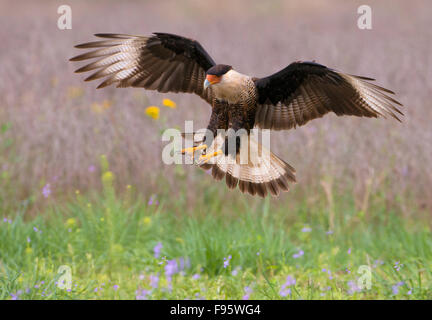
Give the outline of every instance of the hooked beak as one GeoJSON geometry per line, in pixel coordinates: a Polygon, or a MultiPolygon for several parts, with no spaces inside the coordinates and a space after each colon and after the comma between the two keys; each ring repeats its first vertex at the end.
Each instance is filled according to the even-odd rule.
{"type": "Polygon", "coordinates": [[[221,81],[221,77],[220,76],[212,75],[208,75],[210,74],[206,75],[206,80],[204,82],[204,89],[205,89],[212,85],[219,83],[221,81]]]}
{"type": "Polygon", "coordinates": [[[211,84],[211,82],[209,80],[205,79],[204,84],[204,89],[207,89],[211,84]]]}

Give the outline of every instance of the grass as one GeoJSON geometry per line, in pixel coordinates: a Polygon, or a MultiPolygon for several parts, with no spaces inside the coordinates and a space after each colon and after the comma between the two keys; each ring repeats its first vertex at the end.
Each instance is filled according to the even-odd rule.
{"type": "Polygon", "coordinates": [[[77,192],[74,199],[60,204],[54,202],[32,219],[27,219],[23,210],[16,213],[13,218],[4,216],[0,223],[0,299],[243,299],[431,299],[432,240],[429,227],[413,220],[403,219],[397,211],[386,208],[384,198],[377,194],[372,199],[368,216],[357,211],[350,196],[335,197],[333,229],[329,230],[328,206],[325,201],[312,209],[305,203],[296,205],[293,209],[273,208],[268,198],[253,206],[246,201],[234,200],[221,201],[215,190],[204,192],[207,211],[191,210],[184,205],[176,206],[168,196],[153,197],[153,201],[135,200],[134,189],[130,186],[124,194],[117,195],[113,187],[114,177],[110,171],[102,173],[103,193],[83,195],[77,192]],[[361,274],[356,272],[362,264],[371,268],[371,288],[361,290],[356,285],[361,274]],[[59,271],[61,265],[70,266],[72,274],[72,287],[70,291],[57,287],[62,275],[59,271]]]}

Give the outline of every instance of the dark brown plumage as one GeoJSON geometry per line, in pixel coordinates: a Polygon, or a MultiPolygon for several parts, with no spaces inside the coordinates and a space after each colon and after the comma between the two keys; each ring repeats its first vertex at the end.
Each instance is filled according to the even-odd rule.
{"type": "Polygon", "coordinates": [[[201,167],[212,170],[212,176],[217,180],[225,179],[229,188],[238,188],[243,192],[264,197],[269,193],[276,196],[282,191],[289,191],[289,183],[296,181],[294,168],[279,158],[252,138],[251,132],[253,128],[280,130],[294,128],[331,112],[339,116],[344,115],[371,117],[383,117],[390,116],[400,121],[398,115],[403,115],[398,108],[401,104],[389,95],[395,94],[389,90],[371,83],[375,79],[345,74],[313,62],[295,62],[275,74],[262,78],[255,78],[236,72],[230,65],[216,64],[210,56],[197,41],[172,34],[162,33],[155,33],[149,37],[118,34],[96,34],[97,37],[109,39],[77,45],[79,49],[93,49],[70,60],[79,61],[95,58],[97,60],[80,68],[76,72],[95,71],[85,81],[105,78],[98,88],[114,84],[118,87],[140,87],[161,92],[183,92],[194,93],[207,101],[212,107],[212,112],[207,129],[211,132],[210,139],[193,137],[195,147],[183,152],[204,150],[198,162],[201,167]],[[218,133],[220,129],[229,130],[224,133],[218,133]]]}

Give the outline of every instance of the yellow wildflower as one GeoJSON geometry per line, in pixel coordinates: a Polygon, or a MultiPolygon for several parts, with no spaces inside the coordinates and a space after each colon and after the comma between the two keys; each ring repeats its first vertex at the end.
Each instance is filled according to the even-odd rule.
{"type": "Polygon", "coordinates": [[[110,171],[105,172],[102,176],[102,180],[104,184],[108,184],[112,183],[112,182],[114,179],[114,174],[110,171]]]}
{"type": "Polygon", "coordinates": [[[108,275],[106,274],[98,274],[97,276],[97,280],[98,279],[100,283],[104,283],[108,281],[109,279],[108,275]]]}
{"type": "Polygon", "coordinates": [[[159,108],[155,106],[148,106],[145,111],[148,116],[156,120],[159,119],[159,108]]]}
{"type": "Polygon", "coordinates": [[[66,220],[66,224],[68,228],[69,227],[70,228],[75,226],[76,224],[76,219],[72,218],[70,218],[66,220]]]}
{"type": "Polygon", "coordinates": [[[109,109],[112,104],[112,102],[108,100],[105,100],[102,102],[102,106],[104,110],[109,109]]]}
{"type": "Polygon", "coordinates": [[[51,80],[51,85],[52,87],[56,87],[58,83],[58,78],[56,77],[52,77],[51,80]]]}
{"type": "Polygon", "coordinates": [[[147,216],[143,218],[143,224],[147,226],[151,224],[152,220],[151,221],[151,217],[147,216]]]}
{"type": "Polygon", "coordinates": [[[67,90],[67,94],[68,98],[72,99],[82,97],[84,95],[84,91],[83,88],[79,87],[69,86],[67,90]]]}
{"type": "Polygon", "coordinates": [[[31,255],[33,251],[31,247],[27,247],[25,250],[25,253],[30,255],[30,253],[31,255]]]}
{"type": "Polygon", "coordinates": [[[91,106],[91,110],[95,113],[99,114],[103,113],[104,109],[102,105],[98,103],[93,103],[91,106]]]}
{"type": "Polygon", "coordinates": [[[174,108],[172,109],[176,108],[176,103],[173,101],[169,99],[163,99],[163,105],[170,108],[174,108]]]}

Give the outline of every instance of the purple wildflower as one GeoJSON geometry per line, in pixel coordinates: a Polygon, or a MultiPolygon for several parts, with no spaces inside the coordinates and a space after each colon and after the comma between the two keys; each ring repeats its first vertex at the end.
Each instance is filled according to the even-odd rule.
{"type": "Polygon", "coordinates": [[[399,293],[399,287],[403,286],[405,284],[403,283],[405,282],[401,281],[392,286],[392,292],[395,296],[396,295],[399,293]]]}
{"type": "Polygon", "coordinates": [[[328,276],[329,274],[329,279],[332,280],[333,278],[332,273],[330,269],[326,269],[324,268],[323,267],[322,272],[327,272],[328,276]]]}
{"type": "Polygon", "coordinates": [[[232,273],[233,276],[237,276],[239,271],[242,269],[240,268],[242,267],[238,266],[232,271],[231,275],[232,273]]]}
{"type": "Polygon", "coordinates": [[[46,184],[43,188],[42,193],[45,198],[46,198],[51,194],[51,190],[49,182],[48,184],[46,184]]]}
{"type": "Polygon", "coordinates": [[[351,254],[351,248],[349,248],[347,252],[349,254],[351,254]]]}
{"type": "Polygon", "coordinates": [[[179,260],[179,270],[184,270],[185,266],[185,261],[183,257],[180,257],[179,260]]]}
{"type": "Polygon", "coordinates": [[[224,265],[223,263],[224,268],[227,268],[229,265],[230,261],[232,257],[230,254],[227,258],[224,258],[224,265]]]}
{"type": "Polygon", "coordinates": [[[404,264],[400,264],[400,261],[396,261],[398,262],[395,262],[394,269],[395,267],[396,271],[400,271],[400,269],[403,265],[404,264]]]}
{"type": "Polygon", "coordinates": [[[192,279],[197,280],[200,278],[200,274],[197,273],[193,275],[192,278],[192,279]]]}
{"type": "Polygon", "coordinates": [[[293,258],[296,259],[304,255],[304,251],[303,250],[299,250],[299,252],[294,254],[293,253],[293,258]]]}
{"type": "Polygon", "coordinates": [[[384,263],[384,261],[378,259],[374,261],[374,263],[373,268],[377,268],[379,264],[380,265],[383,265],[384,263]]]}
{"type": "Polygon", "coordinates": [[[286,289],[281,289],[279,293],[281,295],[279,296],[285,297],[289,295],[291,295],[291,289],[289,288],[284,288],[286,289]]]}
{"type": "Polygon", "coordinates": [[[136,292],[136,300],[147,300],[148,297],[147,296],[151,294],[151,291],[149,290],[141,290],[141,291],[140,293],[138,289],[136,292]]]}
{"type": "Polygon", "coordinates": [[[287,277],[284,284],[282,285],[280,290],[279,293],[281,297],[285,297],[289,295],[291,295],[291,288],[288,288],[295,285],[296,283],[296,279],[292,276],[287,276],[287,277]]]}
{"type": "Polygon", "coordinates": [[[114,291],[117,291],[119,287],[118,285],[114,285],[113,287],[114,291]]]}
{"type": "Polygon", "coordinates": [[[163,246],[161,242],[158,242],[153,249],[154,253],[154,256],[156,259],[160,257],[160,253],[163,246]]]}
{"type": "Polygon", "coordinates": [[[357,285],[355,282],[356,281],[348,281],[348,287],[349,285],[348,294],[352,295],[356,292],[360,292],[361,290],[357,285]]]}
{"type": "Polygon", "coordinates": [[[397,285],[393,285],[392,288],[392,292],[395,296],[396,295],[399,293],[399,287],[397,285]]]}
{"type": "Polygon", "coordinates": [[[176,260],[174,259],[172,260],[168,260],[166,265],[165,266],[165,273],[168,278],[171,278],[171,276],[178,272],[178,265],[176,260]]]}
{"type": "Polygon", "coordinates": [[[245,295],[241,298],[244,300],[249,300],[250,296],[250,294],[254,291],[248,286],[247,285],[244,289],[245,295]]]}
{"type": "Polygon", "coordinates": [[[30,237],[27,237],[27,242],[30,243],[31,241],[30,237]]]}
{"type": "Polygon", "coordinates": [[[37,227],[33,227],[33,229],[36,233],[37,232],[39,231],[37,227]]]}
{"type": "Polygon", "coordinates": [[[205,297],[204,296],[200,296],[199,293],[196,293],[195,296],[196,299],[201,300],[205,300],[205,297]]]}
{"type": "Polygon", "coordinates": [[[285,285],[286,284],[288,286],[292,286],[296,284],[296,279],[290,275],[288,276],[287,276],[285,285]]]}
{"type": "Polygon", "coordinates": [[[304,227],[304,229],[303,227],[301,231],[304,233],[310,232],[313,230],[309,227],[304,227]]]}
{"type": "Polygon", "coordinates": [[[332,232],[334,231],[330,230],[326,232],[326,235],[330,235],[334,233],[332,232]]]}
{"type": "Polygon", "coordinates": [[[150,286],[155,289],[158,287],[159,281],[159,277],[157,275],[153,276],[155,275],[150,275],[150,286]]]}
{"type": "Polygon", "coordinates": [[[290,287],[295,285],[296,283],[296,279],[290,275],[288,277],[287,275],[286,281],[281,287],[280,291],[279,292],[280,296],[285,297],[289,295],[291,295],[291,289],[290,287]]]}
{"type": "Polygon", "coordinates": [[[154,195],[152,195],[149,200],[148,203],[148,205],[154,205],[152,204],[158,205],[159,203],[157,199],[156,201],[156,196],[154,195]]]}
{"type": "Polygon", "coordinates": [[[94,172],[96,169],[97,168],[93,165],[91,165],[88,167],[88,171],[90,172],[94,172]]]}

